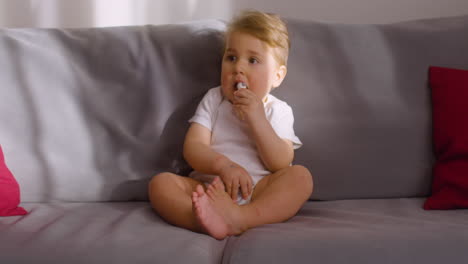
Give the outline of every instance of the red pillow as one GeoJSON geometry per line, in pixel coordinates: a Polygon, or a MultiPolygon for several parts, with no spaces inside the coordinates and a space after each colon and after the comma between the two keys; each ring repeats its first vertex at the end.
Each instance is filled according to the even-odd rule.
{"type": "Polygon", "coordinates": [[[10,171],[7,167],[4,161],[4,158],[1,146],[0,147],[0,216],[5,216],[24,215],[28,213],[22,207],[18,207],[20,200],[20,193],[19,186],[17,182],[10,171]]]}
{"type": "Polygon", "coordinates": [[[426,200],[423,208],[427,210],[434,209],[453,209],[468,208],[468,70],[455,69],[436,67],[430,67],[429,72],[429,82],[432,92],[433,116],[433,138],[436,160],[433,170],[432,195],[426,200]]]}

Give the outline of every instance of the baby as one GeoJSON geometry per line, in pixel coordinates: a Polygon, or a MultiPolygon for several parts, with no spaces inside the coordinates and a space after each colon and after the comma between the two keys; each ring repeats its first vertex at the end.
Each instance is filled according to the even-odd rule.
{"type": "Polygon", "coordinates": [[[149,195],[152,206],[161,217],[171,224],[197,232],[204,233],[221,240],[228,236],[240,234],[251,228],[266,224],[282,222],[294,216],[311,195],[313,187],[312,176],[306,167],[291,164],[294,156],[294,149],[299,148],[302,144],[295,134],[293,128],[294,117],[291,107],[286,103],[271,95],[270,91],[281,84],[287,73],[287,60],[290,44],[286,25],[278,16],[255,11],[249,11],[243,13],[229,24],[225,37],[225,44],[221,75],[221,86],[209,90],[200,103],[193,117],[189,120],[191,125],[186,135],[183,152],[185,159],[195,170],[187,177],[165,172],[154,176],[149,185],[149,195]]]}

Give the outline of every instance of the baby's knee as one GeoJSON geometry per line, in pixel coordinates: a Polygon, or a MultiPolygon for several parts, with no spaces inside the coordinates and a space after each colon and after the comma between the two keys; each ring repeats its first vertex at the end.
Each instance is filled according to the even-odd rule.
{"type": "Polygon", "coordinates": [[[299,165],[293,165],[292,167],[291,165],[292,175],[293,173],[295,179],[308,190],[312,193],[313,187],[313,177],[311,173],[306,167],[299,165]]]}
{"type": "Polygon", "coordinates": [[[169,184],[175,180],[173,179],[175,175],[171,173],[166,172],[162,172],[153,176],[149,183],[149,192],[150,194],[156,191],[158,188],[166,186],[168,184],[169,184]]]}

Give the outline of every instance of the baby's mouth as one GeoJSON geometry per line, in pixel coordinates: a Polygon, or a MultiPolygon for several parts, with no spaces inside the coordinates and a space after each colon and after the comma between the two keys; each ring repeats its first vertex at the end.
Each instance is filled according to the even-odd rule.
{"type": "Polygon", "coordinates": [[[236,82],[234,85],[234,87],[236,90],[248,88],[246,84],[247,83],[241,82],[236,82]]]}

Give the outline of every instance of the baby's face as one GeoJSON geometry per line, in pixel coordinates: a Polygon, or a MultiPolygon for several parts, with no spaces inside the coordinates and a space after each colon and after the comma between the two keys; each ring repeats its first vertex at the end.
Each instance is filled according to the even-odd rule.
{"type": "Polygon", "coordinates": [[[278,73],[280,67],[274,57],[273,49],[259,39],[251,35],[241,32],[233,32],[226,37],[226,46],[223,58],[221,77],[221,85],[224,96],[232,102],[234,90],[236,92],[236,85],[239,81],[245,83],[250,90],[263,100],[268,94],[272,88],[277,86],[282,82],[282,78],[278,73]]]}

